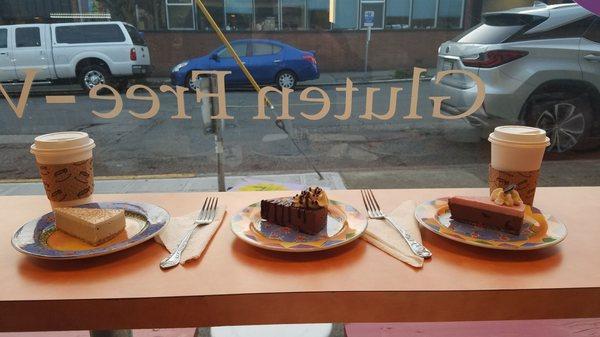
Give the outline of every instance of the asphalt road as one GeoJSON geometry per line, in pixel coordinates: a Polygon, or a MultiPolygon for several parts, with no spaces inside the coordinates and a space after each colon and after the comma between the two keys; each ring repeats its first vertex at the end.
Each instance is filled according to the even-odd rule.
{"type": "MultiPolygon", "coordinates": [[[[404,88],[399,95],[396,115],[388,121],[358,119],[365,110],[365,85],[357,86],[359,91],[354,94],[351,118],[342,122],[332,116],[343,114],[345,107],[345,95],[331,87],[324,88],[331,100],[331,112],[320,121],[310,121],[300,116],[300,112],[315,113],[321,109],[321,103],[301,102],[298,90],[290,96],[290,113],[296,119],[284,122],[291,138],[275,125],[274,120],[253,120],[257,112],[257,93],[247,90],[227,92],[227,112],[236,119],[225,122],[225,170],[232,174],[289,171],[308,171],[312,164],[320,170],[387,170],[402,167],[443,167],[449,165],[483,164],[489,162],[489,143],[479,137],[480,131],[472,128],[462,121],[446,121],[431,118],[431,85],[427,82],[421,83],[418,113],[424,118],[420,120],[402,119],[409,113],[411,82],[368,85],[381,89],[375,96],[373,111],[384,114],[388,109],[391,86],[404,88]]],[[[110,111],[115,103],[91,98],[85,95],[76,95],[76,104],[47,104],[44,95],[35,95],[29,98],[23,118],[18,119],[5,100],[0,100],[0,179],[36,178],[38,173],[28,148],[35,135],[66,130],[87,131],[96,142],[95,159],[96,175],[103,176],[150,175],[157,174],[213,174],[216,169],[214,136],[205,133],[199,106],[192,94],[185,95],[186,112],[192,119],[172,119],[177,113],[177,101],[173,95],[158,92],[160,108],[156,117],[146,120],[135,119],[127,111],[146,112],[150,106],[150,102],[130,100],[123,96],[124,109],[116,119],[103,119],[92,114],[92,110],[103,112],[110,111]]],[[[600,151],[549,156],[548,160],[564,160],[597,159],[600,151]]],[[[268,113],[281,114],[281,100],[271,95],[276,107],[268,113]]]]}

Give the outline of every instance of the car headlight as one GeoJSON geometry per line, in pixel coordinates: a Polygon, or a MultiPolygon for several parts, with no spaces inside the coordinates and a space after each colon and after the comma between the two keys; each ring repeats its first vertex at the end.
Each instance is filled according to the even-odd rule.
{"type": "Polygon", "coordinates": [[[187,62],[183,62],[175,66],[172,70],[172,72],[177,72],[182,68],[188,65],[189,62],[185,61],[187,62]]]}

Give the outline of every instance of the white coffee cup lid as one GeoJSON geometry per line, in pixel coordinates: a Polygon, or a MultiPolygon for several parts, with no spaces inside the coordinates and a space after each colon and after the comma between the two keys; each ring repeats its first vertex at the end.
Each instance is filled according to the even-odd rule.
{"type": "Polygon", "coordinates": [[[543,145],[547,146],[550,145],[550,140],[546,135],[546,131],[538,128],[518,125],[510,125],[506,126],[502,126],[496,127],[494,131],[489,136],[489,141],[501,142],[525,145],[543,145]]]}
{"type": "Polygon", "coordinates": [[[40,152],[52,152],[68,150],[88,150],[95,147],[94,141],[90,138],[88,134],[84,132],[70,131],[65,132],[60,132],[47,134],[36,137],[33,144],[31,146],[31,153],[40,152]]]}

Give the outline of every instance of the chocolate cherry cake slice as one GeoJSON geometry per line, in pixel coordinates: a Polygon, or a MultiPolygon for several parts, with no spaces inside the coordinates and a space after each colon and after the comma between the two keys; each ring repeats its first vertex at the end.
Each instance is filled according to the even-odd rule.
{"type": "Polygon", "coordinates": [[[261,217],[269,223],[292,228],[304,233],[313,235],[318,233],[327,225],[328,203],[328,199],[324,191],[318,187],[311,187],[292,197],[266,200],[261,200],[261,217]]]}
{"type": "Polygon", "coordinates": [[[512,185],[505,189],[499,188],[493,191],[490,197],[463,197],[459,196],[450,198],[448,202],[452,219],[459,221],[482,225],[485,227],[516,235],[520,234],[523,223],[525,206],[516,190],[512,185]]]}

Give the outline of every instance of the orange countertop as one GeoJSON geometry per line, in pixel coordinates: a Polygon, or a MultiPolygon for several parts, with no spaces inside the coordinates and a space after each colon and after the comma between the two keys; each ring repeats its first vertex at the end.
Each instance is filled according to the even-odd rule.
{"type": "MultiPolygon", "coordinates": [[[[134,201],[154,203],[163,207],[174,217],[197,210],[207,195],[217,195],[228,210],[225,220],[200,260],[166,271],[159,269],[158,264],[167,254],[165,249],[153,241],[107,256],[75,261],[48,261],[31,258],[14,251],[9,241],[14,231],[25,222],[48,211],[50,206],[44,196],[0,197],[0,236],[5,241],[0,247],[0,331],[143,328],[306,322],[334,322],[432,321],[600,317],[600,187],[571,187],[567,188],[539,188],[536,195],[536,206],[562,220],[567,226],[569,233],[565,241],[557,246],[537,251],[497,251],[468,246],[440,237],[422,228],[423,241],[433,254],[422,269],[413,269],[361,240],[330,251],[299,254],[265,251],[240,242],[229,229],[229,216],[259,199],[291,194],[287,192],[250,192],[96,195],[96,201],[134,201]]],[[[376,190],[375,195],[384,210],[390,211],[403,200],[412,199],[418,202],[443,196],[486,194],[485,189],[420,189],[416,190],[376,190]]],[[[330,198],[345,201],[364,211],[359,191],[329,191],[330,198]]]]}

